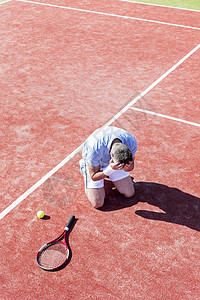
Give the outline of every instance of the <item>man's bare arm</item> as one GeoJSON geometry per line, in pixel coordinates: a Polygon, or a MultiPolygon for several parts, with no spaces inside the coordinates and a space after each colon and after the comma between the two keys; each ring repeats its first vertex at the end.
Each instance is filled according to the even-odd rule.
{"type": "Polygon", "coordinates": [[[100,171],[100,166],[92,166],[89,164],[88,163],[88,167],[91,179],[94,181],[97,181],[103,179],[107,177],[103,172],[104,171],[100,171]]]}
{"type": "MultiPolygon", "coordinates": [[[[94,181],[97,181],[103,179],[107,177],[107,175],[105,175],[105,169],[104,172],[100,170],[100,166],[92,166],[89,164],[88,163],[88,167],[91,179],[94,181]]],[[[110,170],[122,170],[124,168],[124,164],[118,163],[114,163],[113,159],[111,159],[109,164],[110,170]]]]}

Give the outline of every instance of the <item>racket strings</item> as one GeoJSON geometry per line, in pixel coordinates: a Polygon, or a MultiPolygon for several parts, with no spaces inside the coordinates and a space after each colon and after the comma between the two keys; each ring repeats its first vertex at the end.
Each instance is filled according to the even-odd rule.
{"type": "Polygon", "coordinates": [[[63,243],[57,242],[54,243],[46,246],[39,252],[38,262],[40,266],[46,269],[52,270],[57,268],[64,264],[67,259],[68,259],[69,251],[66,246],[63,243]]]}

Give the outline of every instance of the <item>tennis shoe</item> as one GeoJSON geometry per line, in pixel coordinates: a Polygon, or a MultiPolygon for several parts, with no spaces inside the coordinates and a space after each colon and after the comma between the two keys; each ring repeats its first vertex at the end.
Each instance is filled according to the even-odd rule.
{"type": "Polygon", "coordinates": [[[80,170],[80,172],[83,176],[84,174],[85,164],[83,159],[79,160],[80,170]]]}

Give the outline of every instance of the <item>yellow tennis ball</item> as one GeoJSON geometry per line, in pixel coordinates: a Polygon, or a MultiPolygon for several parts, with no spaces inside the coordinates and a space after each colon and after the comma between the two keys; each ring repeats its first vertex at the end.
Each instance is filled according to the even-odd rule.
{"type": "Polygon", "coordinates": [[[41,219],[42,218],[44,217],[44,212],[41,210],[37,212],[37,217],[41,219]]]}

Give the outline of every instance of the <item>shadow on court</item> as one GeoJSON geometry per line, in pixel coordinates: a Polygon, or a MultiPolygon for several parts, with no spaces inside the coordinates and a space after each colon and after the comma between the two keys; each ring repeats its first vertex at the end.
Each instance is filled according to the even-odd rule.
{"type": "Polygon", "coordinates": [[[159,208],[164,212],[157,212],[146,210],[136,210],[135,213],[139,216],[147,219],[168,222],[186,226],[194,230],[200,231],[200,218],[199,214],[200,208],[200,198],[194,196],[189,194],[185,193],[178,189],[169,187],[165,185],[151,182],[139,182],[135,183],[136,192],[134,197],[127,199],[120,194],[114,187],[111,181],[106,181],[105,185],[106,193],[106,197],[104,206],[100,209],[103,211],[110,211],[117,210],[136,205],[139,202],[146,202],[151,205],[159,208]]]}

